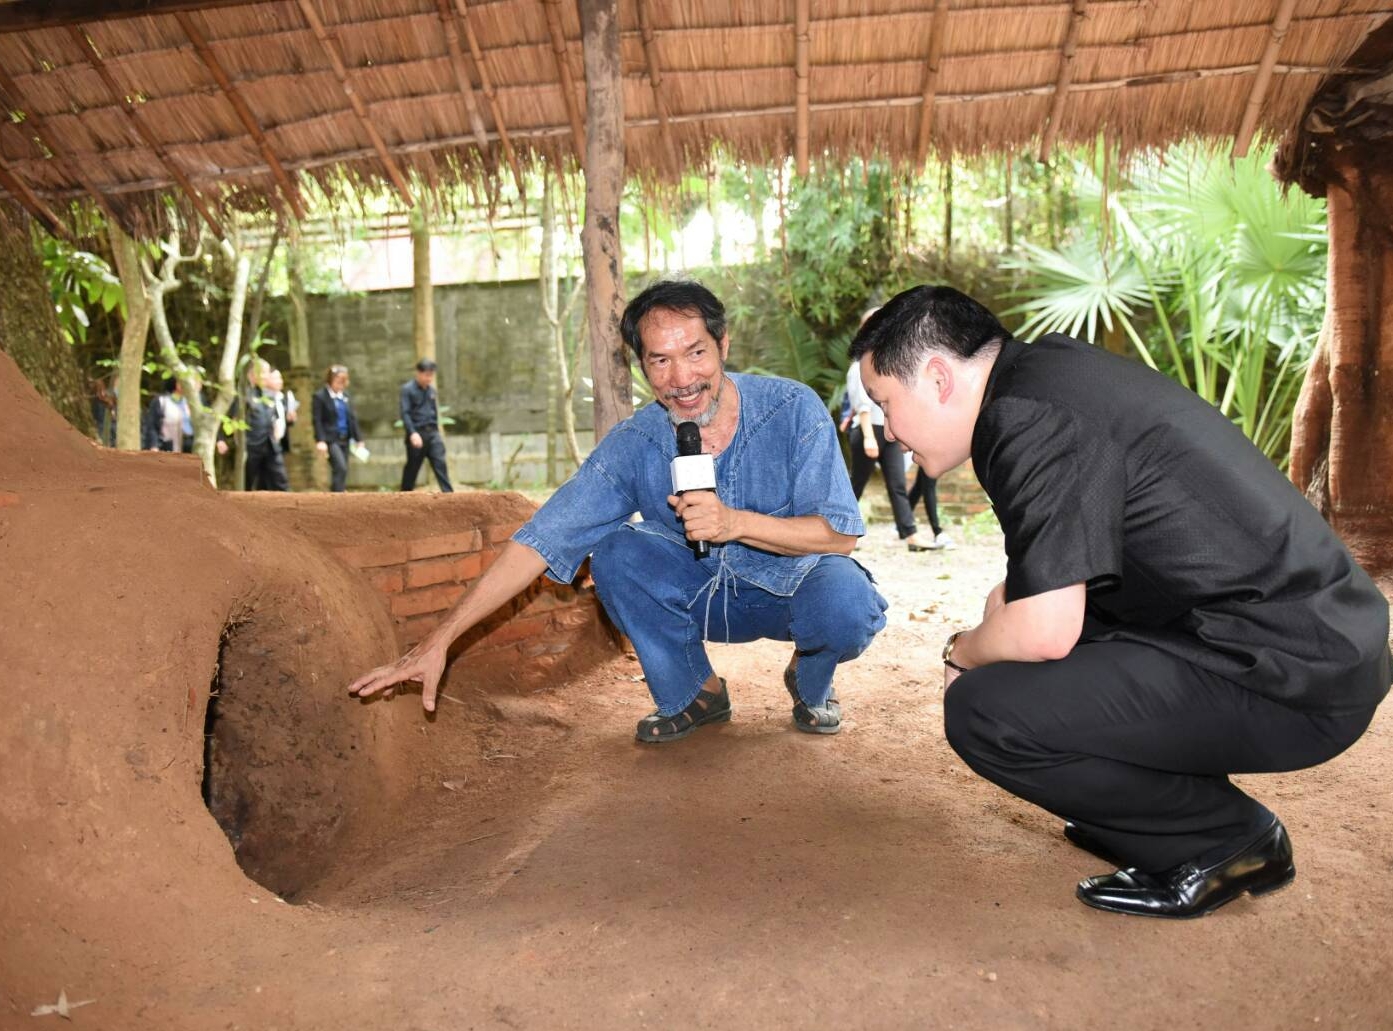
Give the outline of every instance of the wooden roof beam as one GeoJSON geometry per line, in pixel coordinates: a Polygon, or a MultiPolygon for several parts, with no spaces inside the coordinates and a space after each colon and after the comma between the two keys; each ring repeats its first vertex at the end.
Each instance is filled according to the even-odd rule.
{"type": "Polygon", "coordinates": [[[584,124],[578,105],[575,85],[567,54],[567,46],[560,15],[560,0],[541,0],[544,7],[554,57],[557,67],[564,99],[570,123],[578,162],[583,165],[586,143],[584,124]]]}
{"type": "Polygon", "coordinates": [[[174,161],[145,123],[129,93],[121,87],[105,64],[91,39],[81,25],[68,25],[67,32],[103,81],[111,95],[119,101],[134,129],[158,160],[168,171],[200,216],[219,240],[226,240],[222,227],[214,217],[206,200],[185,173],[174,161]]]}
{"type": "Polygon", "coordinates": [[[297,0],[298,7],[329,59],[335,75],[356,119],[368,136],[373,149],[376,153],[396,191],[408,207],[414,207],[415,203],[402,171],[389,151],[384,140],[369,117],[367,109],[362,100],[354,89],[336,39],[328,30],[311,0],[297,0]]]}
{"type": "Polygon", "coordinates": [[[1061,54],[1059,69],[1050,112],[1040,146],[1039,159],[1042,163],[1047,161],[1057,138],[1068,92],[1072,83],[1074,58],[1083,22],[1086,16],[1087,0],[1073,0],[1072,10],[1061,54]]]}
{"type": "Polygon", "coordinates": [[[25,207],[31,215],[47,226],[51,233],[71,242],[72,236],[67,227],[50,207],[12,170],[7,162],[0,158],[0,185],[25,207]]]}
{"type": "Polygon", "coordinates": [[[525,196],[525,188],[519,162],[503,120],[496,91],[480,44],[469,18],[467,0],[454,0],[456,13],[463,27],[466,41],[478,76],[481,90],[489,107],[498,141],[512,172],[520,196],[525,196]]]}
{"type": "Polygon", "coordinates": [[[931,140],[940,63],[946,34],[949,0],[937,0],[933,11],[928,52],[926,56],[922,103],[918,130],[916,138],[916,168],[922,168],[926,160],[931,140]]]}
{"type": "Polygon", "coordinates": [[[662,76],[656,48],[656,36],[652,28],[648,0],[636,0],[638,17],[649,78],[653,94],[662,137],[669,161],[674,173],[680,174],[683,168],[670,123],[666,94],[662,88],[662,76]]]}
{"type": "Polygon", "coordinates": [[[1248,152],[1266,96],[1283,40],[1290,26],[1296,0],[1281,0],[1269,29],[1269,35],[1235,139],[1233,153],[1235,157],[1244,157],[1248,152]]]}
{"type": "Polygon", "coordinates": [[[806,176],[809,171],[809,130],[810,126],[809,95],[810,10],[811,0],[795,0],[795,69],[796,83],[795,106],[795,155],[796,171],[799,176],[806,176]]]}
{"type": "Polygon", "coordinates": [[[240,6],[270,2],[270,0],[12,0],[0,5],[0,34],[87,23],[185,11],[240,6]]]}
{"type": "Polygon", "coordinates": [[[174,16],[215,80],[237,116],[253,140],[276,181],[287,204],[297,220],[303,220],[306,216],[304,205],[297,188],[278,159],[251,110],[201,32],[187,13],[178,12],[174,16]]]}
{"type": "Polygon", "coordinates": [[[113,223],[120,224],[107,197],[86,174],[81,163],[68,157],[42,117],[29,105],[18,85],[6,71],[0,68],[0,89],[12,109],[23,113],[23,123],[16,123],[6,120],[18,132],[24,133],[26,128],[36,137],[73,180],[79,183],[107,218],[113,223]]]}

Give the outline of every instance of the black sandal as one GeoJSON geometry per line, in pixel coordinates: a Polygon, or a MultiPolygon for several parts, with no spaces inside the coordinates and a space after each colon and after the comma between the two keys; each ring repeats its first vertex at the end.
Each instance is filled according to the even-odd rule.
{"type": "Polygon", "coordinates": [[[710,723],[730,721],[731,707],[724,678],[718,678],[720,686],[719,692],[700,690],[694,700],[683,711],[671,716],[663,716],[656,712],[645,717],[637,724],[635,740],[641,743],[663,743],[680,739],[690,734],[700,726],[710,723]]]}
{"type": "Polygon", "coordinates": [[[835,689],[831,691],[825,704],[820,707],[812,707],[802,700],[797,688],[794,665],[792,660],[784,672],[784,683],[793,701],[793,717],[796,729],[808,733],[830,735],[838,733],[841,728],[841,712],[835,689]]]}

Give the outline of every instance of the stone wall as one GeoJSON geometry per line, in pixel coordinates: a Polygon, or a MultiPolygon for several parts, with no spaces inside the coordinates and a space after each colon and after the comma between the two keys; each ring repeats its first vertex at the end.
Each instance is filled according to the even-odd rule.
{"type": "MultiPolygon", "coordinates": [[[[502,433],[544,433],[547,422],[546,404],[555,370],[550,329],[541,310],[537,281],[436,286],[434,293],[439,395],[448,415],[457,420],[450,434],[502,433]]],[[[398,390],[411,376],[415,361],[411,290],[394,290],[357,294],[310,296],[308,306],[311,365],[317,381],[330,363],[346,364],[351,370],[353,395],[362,430],[368,438],[398,436],[398,390]]],[[[593,411],[582,384],[573,398],[578,427],[593,425],[593,411]]],[[[278,304],[278,317],[283,318],[283,305],[278,304]]],[[[588,363],[580,373],[588,375],[588,363]]]]}

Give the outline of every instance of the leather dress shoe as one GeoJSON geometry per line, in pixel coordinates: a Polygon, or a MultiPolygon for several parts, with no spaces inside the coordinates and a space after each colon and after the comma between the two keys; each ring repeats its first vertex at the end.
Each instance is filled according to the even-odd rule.
{"type": "Polygon", "coordinates": [[[1071,821],[1065,821],[1063,831],[1064,836],[1070,843],[1104,861],[1120,866],[1121,862],[1105,845],[1086,830],[1071,821]]]}
{"type": "Polygon", "coordinates": [[[1112,874],[1087,878],[1078,885],[1077,897],[1091,907],[1118,913],[1180,919],[1204,916],[1245,893],[1258,897],[1286,886],[1296,877],[1291,845],[1283,824],[1277,818],[1255,838],[1241,846],[1227,858],[1202,868],[1190,861],[1156,874],[1133,869],[1120,870],[1112,874]]]}

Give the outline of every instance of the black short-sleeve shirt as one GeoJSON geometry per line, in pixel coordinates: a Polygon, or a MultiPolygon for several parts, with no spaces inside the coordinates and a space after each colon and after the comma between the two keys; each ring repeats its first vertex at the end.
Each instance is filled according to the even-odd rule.
{"type": "Polygon", "coordinates": [[[1083,640],[1128,640],[1149,643],[1270,698],[1310,712],[1348,712],[1373,706],[1387,693],[1390,677],[1388,603],[1323,519],[1277,468],[1225,417],[1195,394],[1141,364],[1057,334],[1030,344],[1006,341],[990,375],[972,441],[973,465],[1003,527],[1008,561],[1006,600],[1019,599],[1081,582],[1089,588],[1083,640]]]}

